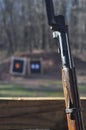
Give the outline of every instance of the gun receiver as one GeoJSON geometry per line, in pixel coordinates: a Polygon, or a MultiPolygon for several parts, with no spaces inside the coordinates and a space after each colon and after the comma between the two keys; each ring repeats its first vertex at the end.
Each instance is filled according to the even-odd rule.
{"type": "Polygon", "coordinates": [[[80,100],[79,93],[78,94],[77,80],[76,75],[75,68],[73,60],[71,53],[70,44],[69,40],[68,27],[65,23],[65,19],[64,16],[60,15],[58,16],[54,16],[54,13],[53,4],[52,0],[45,0],[47,10],[48,18],[49,25],[52,26],[53,34],[54,34],[54,38],[60,37],[59,38],[60,49],[62,64],[62,78],[64,94],[65,100],[66,112],[68,125],[68,129],[71,130],[84,130],[83,120],[82,116],[80,100]]]}

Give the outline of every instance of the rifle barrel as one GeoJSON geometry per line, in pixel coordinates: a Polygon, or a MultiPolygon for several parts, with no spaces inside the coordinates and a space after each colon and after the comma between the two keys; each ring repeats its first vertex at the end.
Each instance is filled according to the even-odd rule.
{"type": "Polygon", "coordinates": [[[54,13],[54,9],[52,0],[45,0],[46,8],[48,18],[48,22],[50,26],[51,25],[55,23],[54,13]]]}

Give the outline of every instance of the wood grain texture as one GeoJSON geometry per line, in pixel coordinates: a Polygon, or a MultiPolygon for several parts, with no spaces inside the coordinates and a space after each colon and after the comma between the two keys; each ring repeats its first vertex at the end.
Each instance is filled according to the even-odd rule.
{"type": "MultiPolygon", "coordinates": [[[[64,129],[67,130],[67,124],[65,110],[65,106],[64,99],[54,98],[26,98],[28,99],[23,98],[17,99],[18,98],[13,99],[7,98],[8,99],[3,98],[5,99],[0,99],[0,130],[21,130],[38,129],[50,129],[57,130],[55,129],[62,130],[64,129]]],[[[86,99],[84,98],[85,99],[81,99],[82,105],[83,110],[84,122],[86,122],[86,99]]]]}
{"type": "Polygon", "coordinates": [[[82,113],[80,110],[81,110],[81,104],[80,102],[78,90],[76,77],[75,68],[71,69],[64,67],[62,70],[62,79],[64,94],[65,102],[65,106],[66,110],[68,110],[72,108],[76,108],[76,112],[72,113],[68,114],[70,113],[65,114],[67,115],[67,118],[68,130],[84,130],[83,120],[82,113]]]}

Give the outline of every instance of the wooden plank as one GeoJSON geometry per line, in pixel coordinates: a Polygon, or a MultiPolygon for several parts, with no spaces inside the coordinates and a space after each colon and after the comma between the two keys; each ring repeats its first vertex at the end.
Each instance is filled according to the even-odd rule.
{"type": "MultiPolygon", "coordinates": [[[[15,98],[14,99],[6,98],[7,99],[3,98],[5,99],[0,99],[0,130],[21,130],[38,129],[56,129],[61,130],[65,129],[67,130],[67,125],[65,111],[64,112],[65,108],[64,99],[54,98],[17,98],[19,99],[15,98]]],[[[84,119],[84,122],[86,122],[86,99],[84,98],[85,99],[81,99],[82,103],[84,119]]]]}

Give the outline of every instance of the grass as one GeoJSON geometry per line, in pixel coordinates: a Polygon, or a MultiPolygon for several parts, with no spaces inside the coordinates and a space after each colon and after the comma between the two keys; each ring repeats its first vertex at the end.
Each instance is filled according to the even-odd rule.
{"type": "MultiPolygon", "coordinates": [[[[56,81],[52,80],[46,80],[41,82],[44,82],[44,86],[43,83],[41,87],[40,85],[39,88],[36,88],[36,86],[30,86],[26,87],[22,85],[10,84],[0,84],[0,97],[63,97],[63,92],[62,85],[61,81],[58,81],[58,82],[55,80],[56,81]]],[[[79,91],[81,96],[86,96],[86,84],[82,85],[79,85],[79,91]]]]}
{"type": "Polygon", "coordinates": [[[82,84],[84,85],[80,84],[78,88],[79,88],[79,90],[80,96],[85,97],[86,97],[86,84],[82,84]]]}
{"type": "Polygon", "coordinates": [[[12,85],[0,85],[0,97],[43,97],[41,96],[45,97],[49,97],[47,96],[52,97],[52,96],[55,97],[63,95],[62,94],[62,92],[61,92],[57,91],[59,92],[55,91],[50,91],[42,90],[44,91],[40,90],[35,90],[37,89],[33,90],[30,90],[25,88],[21,86],[14,85],[10,84],[12,85]]]}
{"type": "Polygon", "coordinates": [[[44,82],[43,84],[38,87],[39,86],[32,86],[33,84],[30,85],[30,86],[26,87],[22,85],[18,84],[20,85],[12,84],[0,84],[0,97],[56,97],[63,96],[63,94],[61,90],[60,90],[58,86],[58,88],[58,89],[56,88],[58,84],[59,87],[60,85],[61,87],[61,82],[56,83],[58,82],[50,80],[49,80],[45,80],[40,82],[44,82]]]}

